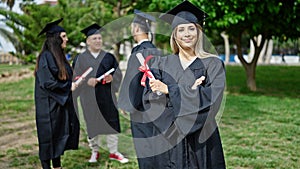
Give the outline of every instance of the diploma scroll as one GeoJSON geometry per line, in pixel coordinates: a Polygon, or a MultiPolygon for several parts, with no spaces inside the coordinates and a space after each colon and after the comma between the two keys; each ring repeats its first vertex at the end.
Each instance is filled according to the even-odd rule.
{"type": "Polygon", "coordinates": [[[116,70],[113,68],[112,68],[105,73],[99,77],[98,76],[97,81],[101,81],[104,77],[110,74],[116,70]]]}
{"type": "Polygon", "coordinates": [[[93,69],[94,68],[90,67],[75,81],[76,86],[77,85],[79,85],[82,80],[90,73],[91,73],[93,69]]]}
{"type": "MultiPolygon", "coordinates": [[[[156,80],[154,75],[152,73],[149,69],[149,67],[146,63],[145,65],[145,60],[142,54],[141,53],[137,53],[136,56],[139,61],[141,65],[146,67],[147,68],[145,69],[150,71],[147,71],[148,76],[147,77],[151,80],[156,80]]],[[[159,91],[156,91],[157,96],[158,95],[159,95],[163,94],[159,91]]]]}

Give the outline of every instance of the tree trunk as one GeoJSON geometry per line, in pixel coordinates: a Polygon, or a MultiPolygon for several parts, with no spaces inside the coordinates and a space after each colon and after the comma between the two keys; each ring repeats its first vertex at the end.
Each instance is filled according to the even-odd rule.
{"type": "Polygon", "coordinates": [[[269,39],[268,42],[266,54],[266,63],[269,64],[270,64],[271,59],[272,55],[273,47],[273,40],[271,39],[269,39]]]}
{"type": "Polygon", "coordinates": [[[265,41],[265,42],[259,56],[258,63],[265,63],[266,57],[265,59],[266,55],[267,45],[267,41],[265,41]]]}
{"type": "Polygon", "coordinates": [[[242,33],[237,36],[236,35],[235,41],[237,48],[237,54],[240,61],[244,68],[245,68],[247,81],[247,86],[251,91],[255,91],[257,90],[255,76],[256,67],[260,54],[261,51],[265,42],[265,37],[263,34],[259,40],[255,38],[252,38],[252,40],[254,47],[254,55],[251,61],[249,62],[246,61],[243,56],[242,49],[241,41],[242,33]]]}
{"type": "Polygon", "coordinates": [[[252,64],[250,64],[245,67],[247,80],[247,86],[251,91],[255,91],[257,90],[256,83],[256,77],[255,79],[256,71],[256,65],[252,64]]]}
{"type": "Polygon", "coordinates": [[[251,62],[252,58],[253,59],[255,51],[254,43],[252,39],[250,39],[250,49],[248,54],[248,58],[247,56],[248,59],[247,62],[251,62]]]}
{"type": "MultiPolygon", "coordinates": [[[[113,46],[115,46],[114,50],[114,54],[118,62],[120,61],[120,49],[121,43],[120,41],[118,42],[113,46]]],[[[122,0],[119,0],[117,3],[117,9],[116,7],[117,16],[119,17],[121,16],[122,0]]],[[[120,32],[116,32],[116,33],[120,35],[120,32]]]]}
{"type": "Polygon", "coordinates": [[[230,59],[230,53],[229,40],[228,35],[224,32],[222,32],[221,35],[224,40],[225,52],[225,64],[228,64],[230,59]]]}
{"type": "Polygon", "coordinates": [[[120,48],[121,42],[120,41],[116,43],[115,46],[114,50],[114,54],[118,62],[119,60],[120,62],[120,48]]]}
{"type": "Polygon", "coordinates": [[[266,44],[263,42],[262,41],[262,35],[258,35],[255,42],[253,43],[257,43],[255,45],[255,53],[258,51],[256,51],[258,47],[258,46],[262,45],[261,52],[260,50],[258,57],[256,58],[258,58],[257,62],[259,63],[263,63],[264,62],[265,50],[266,46],[265,48],[266,44]]]}

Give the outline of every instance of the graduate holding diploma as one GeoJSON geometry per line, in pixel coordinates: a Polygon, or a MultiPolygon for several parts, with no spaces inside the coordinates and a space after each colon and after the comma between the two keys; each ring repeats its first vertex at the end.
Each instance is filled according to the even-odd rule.
{"type": "Polygon", "coordinates": [[[184,1],[166,13],[160,16],[160,18],[170,24],[172,28],[172,33],[170,39],[170,44],[173,54],[166,56],[153,58],[155,60],[151,67],[151,71],[157,80],[150,80],[149,86],[144,92],[143,102],[148,114],[152,116],[154,128],[152,141],[156,143],[152,150],[153,155],[152,164],[149,168],[156,169],[175,168],[173,169],[225,169],[225,163],[222,145],[218,128],[215,118],[220,108],[226,81],[225,70],[223,62],[216,55],[205,51],[213,46],[206,48],[207,43],[202,28],[203,21],[207,15],[202,11],[188,1],[184,1]],[[155,93],[158,91],[163,94],[159,96],[155,93]]]}
{"type": "Polygon", "coordinates": [[[130,26],[132,35],[134,40],[137,44],[132,50],[128,61],[127,68],[122,85],[121,86],[118,102],[119,108],[130,113],[131,128],[135,149],[139,164],[139,168],[147,169],[153,166],[152,155],[151,151],[153,146],[152,141],[147,139],[148,137],[152,137],[153,133],[153,126],[152,122],[148,120],[142,100],[143,96],[143,92],[145,87],[145,76],[146,72],[142,72],[138,69],[145,64],[143,63],[141,64],[137,56],[141,56],[143,60],[147,60],[147,64],[151,67],[151,60],[148,56],[152,55],[153,57],[161,55],[161,53],[152,42],[153,34],[151,30],[151,26],[156,20],[153,16],[135,9],[134,12],[135,15],[130,26]]]}
{"type": "Polygon", "coordinates": [[[78,87],[75,94],[80,97],[80,102],[82,107],[84,118],[86,123],[89,145],[91,149],[91,156],[89,160],[90,163],[96,162],[100,156],[99,151],[99,135],[107,135],[107,146],[110,153],[109,158],[124,163],[128,162],[128,159],[118,152],[118,138],[117,134],[121,132],[119,118],[119,113],[115,105],[114,100],[116,99],[115,92],[117,92],[122,75],[118,68],[118,62],[112,54],[107,52],[102,49],[102,43],[101,26],[95,23],[87,27],[81,31],[86,37],[87,50],[78,55],[75,63],[74,64],[75,75],[80,77],[90,66],[93,70],[87,75],[78,87]]]}
{"type": "Polygon", "coordinates": [[[70,65],[66,59],[64,51],[68,40],[66,32],[63,28],[57,25],[64,19],[60,19],[47,24],[39,34],[40,35],[46,34],[46,38],[41,51],[37,59],[35,70],[35,94],[34,94],[36,110],[36,120],[39,149],[39,156],[43,169],[51,169],[51,163],[54,169],[61,168],[61,157],[64,153],[65,150],[74,149],[78,149],[79,135],[79,122],[73,105],[72,94],[71,90],[75,90],[76,86],[72,81],[72,77],[73,73],[70,65]]]}

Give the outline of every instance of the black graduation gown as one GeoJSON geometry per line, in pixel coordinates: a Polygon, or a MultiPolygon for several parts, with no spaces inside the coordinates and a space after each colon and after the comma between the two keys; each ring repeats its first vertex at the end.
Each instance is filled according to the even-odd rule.
{"type": "Polygon", "coordinates": [[[79,96],[86,124],[88,136],[92,138],[100,134],[115,134],[121,132],[120,127],[119,116],[118,111],[115,105],[116,104],[115,93],[118,89],[122,76],[121,72],[118,68],[118,63],[113,55],[102,50],[96,59],[93,56],[88,49],[86,51],[79,55],[76,60],[75,67],[75,76],[79,76],[91,66],[94,70],[84,79],[86,79],[83,83],[79,85],[78,90],[75,90],[77,96],[79,96]],[[115,68],[116,72],[110,73],[113,75],[113,79],[112,83],[101,84],[102,82],[98,83],[95,87],[92,87],[87,84],[88,79],[92,77],[98,77],[106,72],[112,68],[115,68]]]}
{"type": "Polygon", "coordinates": [[[58,80],[58,68],[55,60],[53,56],[49,51],[46,51],[41,54],[39,62],[39,66],[36,73],[35,86],[35,93],[36,119],[37,131],[39,146],[39,156],[41,160],[46,160],[56,158],[59,156],[63,155],[64,151],[70,149],[77,149],[79,141],[79,122],[74,109],[71,90],[72,76],[72,69],[68,63],[65,64],[69,78],[66,80],[58,80]]]}
{"type": "MultiPolygon", "coordinates": [[[[140,141],[141,138],[147,138],[153,136],[153,123],[146,121],[144,121],[143,112],[144,110],[142,96],[143,98],[143,92],[145,87],[141,85],[141,81],[143,74],[138,69],[141,65],[136,56],[137,53],[141,53],[145,58],[150,55],[154,57],[158,56],[162,53],[149,41],[145,41],[132,49],[130,58],[129,58],[126,72],[122,83],[120,92],[118,100],[118,106],[123,110],[130,112],[131,124],[131,129],[135,148],[138,159],[139,167],[142,168],[147,168],[152,165],[151,157],[145,156],[148,153],[144,153],[152,149],[151,144],[147,140],[143,141],[140,141]]],[[[152,58],[148,63],[149,66],[151,66],[152,58]]]]}
{"type": "Polygon", "coordinates": [[[153,119],[153,123],[155,127],[154,134],[156,138],[152,140],[154,147],[151,152],[153,155],[153,164],[151,168],[162,169],[166,168],[183,169],[221,169],[225,168],[225,164],[222,146],[218,129],[215,119],[215,117],[219,110],[222,99],[225,86],[225,70],[222,61],[216,57],[211,57],[200,59],[198,58],[184,70],[181,65],[178,55],[170,55],[165,57],[158,57],[152,65],[154,75],[163,82],[168,85],[169,94],[159,96],[152,92],[149,88],[145,89],[144,100],[145,108],[149,108],[145,114],[149,119],[153,119]],[[201,77],[202,75],[206,77],[205,81],[196,90],[190,89],[196,79],[201,77]]]}
{"type": "MultiPolygon", "coordinates": [[[[144,57],[146,57],[150,55],[156,56],[160,55],[160,53],[156,47],[149,41],[145,41],[140,44],[134,47],[131,52],[131,56],[130,56],[128,61],[127,68],[121,88],[118,100],[118,105],[121,109],[131,113],[144,110],[142,101],[142,97],[144,88],[145,87],[141,85],[141,79],[143,75],[144,74],[137,69],[141,66],[141,65],[136,56],[137,53],[142,53],[144,57]]],[[[148,62],[148,65],[151,65],[152,59],[148,62]]]]}

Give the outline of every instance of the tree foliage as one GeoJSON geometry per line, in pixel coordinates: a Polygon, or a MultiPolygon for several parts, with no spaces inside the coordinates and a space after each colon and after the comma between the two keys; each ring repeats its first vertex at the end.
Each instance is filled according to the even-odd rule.
{"type": "Polygon", "coordinates": [[[255,73],[256,65],[265,41],[274,38],[294,39],[299,38],[300,34],[299,26],[300,26],[300,0],[273,0],[269,1],[249,0],[231,0],[209,1],[200,0],[194,3],[203,8],[210,15],[207,21],[208,30],[217,30],[220,32],[225,31],[229,36],[233,43],[236,44],[238,57],[246,71],[247,80],[247,84],[250,90],[256,90],[255,73]],[[248,62],[244,59],[243,55],[244,51],[242,50],[243,46],[248,46],[242,43],[243,38],[248,39],[247,42],[251,39],[254,43],[255,51],[252,61],[248,62]],[[260,42],[256,38],[259,34],[263,37],[260,42]]]}
{"type": "MultiPolygon", "coordinates": [[[[67,30],[69,40],[68,51],[77,46],[83,41],[85,41],[85,36],[79,31],[93,23],[97,23],[103,26],[112,21],[128,14],[132,12],[134,8],[140,4],[146,4],[152,1],[147,2],[139,0],[111,0],[107,1],[91,0],[80,1],[66,0],[58,0],[57,5],[43,4],[38,5],[29,0],[25,1],[21,4],[21,8],[24,14],[20,14],[4,9],[0,9],[0,14],[6,18],[6,25],[13,29],[20,45],[18,52],[21,53],[20,48],[24,51],[25,55],[31,54],[39,50],[44,38],[42,36],[37,38],[37,35],[44,26],[47,23],[62,17],[65,19],[59,24],[67,30]]],[[[110,34],[115,36],[122,37],[122,31],[111,31],[110,34]]],[[[104,44],[114,46],[108,40],[104,44]]],[[[116,42],[118,46],[118,50],[121,42],[116,42]]]]}

